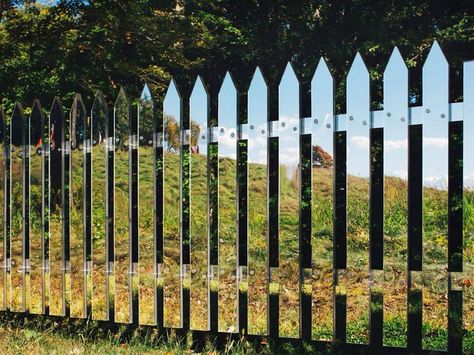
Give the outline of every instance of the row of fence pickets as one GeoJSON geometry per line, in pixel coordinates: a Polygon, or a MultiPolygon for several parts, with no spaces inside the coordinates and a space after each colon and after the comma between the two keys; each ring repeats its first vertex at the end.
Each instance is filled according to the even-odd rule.
{"type": "MultiPolygon", "coordinates": [[[[367,102],[359,103],[369,115],[363,123],[367,130],[374,128],[383,128],[385,120],[389,119],[391,115],[387,107],[383,110],[379,111],[370,111],[370,98],[369,89],[370,83],[369,74],[360,55],[357,55],[352,67],[348,75],[348,83],[347,87],[348,97],[348,110],[352,109],[349,96],[357,97],[351,90],[362,90],[361,97],[368,98],[367,102]]],[[[301,130],[301,134],[309,134],[314,133],[313,127],[313,123],[317,117],[321,117],[324,113],[318,106],[319,100],[323,98],[331,99],[332,101],[329,106],[334,107],[333,94],[333,84],[330,72],[322,58],[316,70],[312,86],[312,113],[311,117],[300,117],[299,127],[301,130]],[[321,87],[330,89],[330,92],[320,93],[316,89],[321,87]]],[[[448,104],[448,96],[442,99],[446,101],[447,111],[441,114],[442,119],[444,114],[448,121],[452,122],[457,121],[464,121],[464,139],[471,136],[465,129],[473,128],[467,119],[469,115],[474,114],[473,106],[474,90],[470,89],[472,77],[471,69],[473,61],[465,63],[465,88],[469,88],[470,91],[464,93],[464,102],[448,104]]],[[[440,85],[445,86],[442,91],[447,93],[449,88],[448,78],[443,74],[448,72],[448,65],[437,43],[435,43],[428,57],[425,65],[423,69],[423,77],[432,79],[431,82],[440,85]],[[439,80],[436,79],[439,73],[439,80]]],[[[402,111],[405,110],[406,116],[401,117],[403,123],[406,119],[406,125],[424,124],[430,122],[423,122],[423,118],[429,110],[424,101],[424,107],[415,107],[409,108],[408,87],[395,87],[397,82],[392,76],[391,86],[387,89],[399,91],[404,96],[400,101],[403,105],[402,111]]],[[[334,132],[342,132],[346,130],[347,126],[353,119],[352,113],[336,115],[333,108],[326,111],[326,115],[329,114],[330,118],[327,128],[334,132]]],[[[408,83],[408,71],[399,52],[395,49],[389,61],[386,71],[386,73],[398,73],[402,78],[402,83],[408,83]]],[[[83,143],[85,147],[91,146],[87,139],[95,140],[90,131],[91,126],[94,125],[94,114],[91,114],[90,126],[82,127],[85,131],[79,132],[80,126],[71,128],[71,135],[70,140],[75,142],[78,139],[84,139],[83,143]]],[[[236,139],[247,139],[254,123],[249,119],[247,124],[239,124],[237,121],[237,114],[235,115],[233,128],[238,132],[236,139]]],[[[248,94],[249,100],[253,97],[252,92],[266,90],[266,86],[261,72],[257,69],[250,87],[248,94]],[[258,87],[255,86],[254,82],[258,82],[258,87]]],[[[167,94],[164,99],[165,103],[171,96],[172,101],[178,99],[177,106],[182,108],[183,102],[174,81],[171,81],[167,94]]],[[[298,82],[291,66],[292,65],[288,65],[283,76],[282,82],[288,81],[293,89],[298,88],[298,82]]],[[[232,77],[228,73],[223,85],[226,89],[226,94],[230,93],[235,101],[235,106],[237,106],[237,92],[232,82],[232,77]]],[[[266,137],[278,137],[279,124],[284,121],[268,121],[268,132],[265,133],[266,137]]],[[[115,115],[119,109],[124,105],[129,110],[129,102],[122,88],[115,104],[115,115]]],[[[79,94],[77,94],[70,112],[77,113],[79,110],[82,114],[86,114],[85,106],[79,94]]],[[[222,127],[219,123],[217,127],[212,127],[206,135],[210,138],[207,142],[218,142],[219,131],[222,127]]],[[[166,138],[163,133],[155,131],[153,135],[155,147],[163,147],[163,142],[166,138]]],[[[102,94],[98,93],[94,102],[92,110],[103,109],[105,101],[102,94]]],[[[152,100],[149,89],[145,86],[141,98],[141,105],[150,104],[152,100]]],[[[53,104],[52,111],[56,110],[61,112],[62,119],[66,120],[62,114],[62,104],[57,97],[53,104]]],[[[193,92],[199,90],[208,95],[200,78],[198,78],[193,92]]],[[[5,130],[3,136],[5,140],[8,137],[13,140],[13,129],[7,129],[3,126],[5,130]]],[[[21,105],[17,103],[13,115],[23,116],[21,105]]],[[[35,101],[32,111],[37,113],[43,111],[38,101],[35,101]]],[[[450,346],[457,346],[452,344],[453,340],[457,345],[461,341],[459,337],[450,338],[450,346]]],[[[236,273],[241,272],[241,267],[247,266],[237,260],[236,273]]],[[[22,118],[28,127],[33,127],[36,123],[22,118]]],[[[300,329],[300,336],[305,338],[308,336],[306,330],[300,329]]],[[[7,260],[3,260],[5,270],[11,269],[7,260]]],[[[423,87],[423,96],[427,93],[433,87],[423,87]]],[[[262,120],[267,121],[268,115],[267,107],[263,111],[265,114],[262,120]]],[[[185,126],[182,115],[179,123],[181,127],[185,126]]],[[[116,146],[116,142],[110,141],[111,137],[107,137],[111,143],[110,146],[116,146]]],[[[460,268],[450,271],[462,272],[462,262],[460,268]]],[[[134,144],[131,138],[132,148],[137,147],[140,143],[134,144]]],[[[245,328],[248,325],[240,325],[234,329],[245,328]]],[[[181,144],[189,144],[189,140],[182,140],[181,144]]],[[[267,326],[267,330],[275,329],[271,324],[267,326]]],[[[7,120],[4,117],[3,111],[0,116],[3,116],[4,125],[7,120]]],[[[340,337],[335,329],[335,339],[340,337]]],[[[44,148],[45,154],[49,152],[48,148],[44,148]]],[[[152,116],[154,120],[161,120],[159,118],[152,116]]],[[[67,143],[63,146],[67,151],[67,143]]],[[[4,233],[7,233],[7,228],[4,228],[4,233]]],[[[300,327],[305,321],[301,320],[300,327]]],[[[384,81],[384,84],[390,85],[391,84],[384,81]]],[[[52,139],[55,133],[51,133],[52,139]]],[[[308,265],[300,268],[308,268],[308,265]]],[[[312,322],[318,322],[314,318],[312,322]]],[[[191,101],[194,95],[191,94],[191,101]]],[[[104,109],[105,114],[107,118],[106,110],[104,109]]],[[[105,127],[110,123],[106,122],[105,127]]],[[[158,123],[155,128],[160,126],[158,123]]],[[[86,266],[89,270],[90,265],[86,266]]],[[[465,155],[466,160],[469,157],[465,155]]],[[[311,259],[309,266],[311,268],[311,259]]],[[[129,249],[129,253],[133,252],[129,249]]],[[[301,314],[303,318],[306,316],[301,314]]]]}

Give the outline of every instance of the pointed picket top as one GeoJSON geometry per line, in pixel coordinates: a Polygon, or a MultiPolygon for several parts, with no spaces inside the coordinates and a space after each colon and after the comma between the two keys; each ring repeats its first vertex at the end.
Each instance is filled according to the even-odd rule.
{"type": "Polygon", "coordinates": [[[124,87],[121,87],[117,96],[115,103],[115,108],[120,108],[124,106],[122,105],[128,105],[129,103],[128,97],[125,91],[124,87]]]}
{"type": "Polygon", "coordinates": [[[312,109],[312,117],[318,120],[317,123],[325,124],[326,126],[334,121],[333,114],[334,116],[334,80],[325,60],[321,57],[315,72],[311,83],[312,109]]]}
{"type": "Polygon", "coordinates": [[[249,125],[261,125],[267,122],[267,112],[268,88],[265,80],[261,71],[259,67],[257,67],[253,76],[248,92],[248,121],[249,125]]]}
{"type": "Polygon", "coordinates": [[[218,109],[218,125],[227,128],[235,127],[237,122],[237,91],[231,74],[228,71],[225,76],[224,80],[219,91],[218,102],[219,102],[218,109]]]}
{"type": "Polygon", "coordinates": [[[32,110],[30,117],[30,144],[36,146],[40,146],[43,134],[42,130],[44,123],[44,116],[42,106],[39,100],[35,99],[33,103],[32,110]]]}
{"type": "MultiPolygon", "coordinates": [[[[140,120],[139,126],[143,126],[142,124],[145,120],[147,122],[146,127],[148,129],[153,129],[153,118],[154,120],[153,110],[154,104],[152,95],[150,90],[147,84],[145,84],[140,96],[139,117],[139,122],[140,120]]],[[[139,127],[141,132],[143,127],[139,127]]]]}
{"type": "Polygon", "coordinates": [[[63,115],[63,108],[61,100],[57,95],[53,100],[50,111],[51,115],[56,114],[63,115]]]}
{"type": "Polygon", "coordinates": [[[384,88],[384,101],[385,121],[389,120],[403,123],[404,124],[408,123],[407,115],[408,101],[408,69],[397,47],[395,47],[391,55],[384,72],[383,82],[384,88]]]}
{"type": "Polygon", "coordinates": [[[358,51],[351,65],[347,78],[348,81],[352,81],[356,77],[368,75],[368,70],[362,57],[360,53],[358,51]]]}
{"type": "Polygon", "coordinates": [[[140,100],[143,101],[153,102],[153,100],[151,92],[147,84],[145,82],[145,84],[140,97],[140,100]]]}
{"type": "Polygon", "coordinates": [[[207,144],[209,140],[208,131],[208,109],[209,97],[202,79],[199,75],[195,82],[190,98],[190,120],[189,125],[191,132],[190,142],[192,147],[198,151],[202,155],[207,155],[207,144]]]}
{"type": "Polygon", "coordinates": [[[32,106],[32,109],[30,117],[31,126],[37,125],[37,124],[41,125],[43,120],[44,120],[44,116],[43,109],[41,103],[39,99],[35,99],[32,106]]]}
{"type": "Polygon", "coordinates": [[[221,95],[227,93],[231,93],[236,92],[236,88],[234,80],[232,74],[228,71],[225,76],[219,91],[219,95],[221,95]]]}
{"type": "Polygon", "coordinates": [[[236,156],[237,142],[237,91],[232,78],[231,74],[227,72],[219,92],[218,101],[218,120],[219,132],[218,136],[219,148],[219,155],[222,156],[233,157],[234,160],[236,156]]]}
{"type": "Polygon", "coordinates": [[[280,81],[280,86],[284,84],[286,85],[291,84],[297,84],[299,83],[296,75],[292,65],[290,62],[288,62],[285,68],[284,72],[280,81]]]}
{"type": "Polygon", "coordinates": [[[250,94],[262,94],[264,91],[266,96],[267,92],[267,84],[262,72],[260,68],[258,67],[257,67],[252,77],[252,79],[249,88],[249,100],[252,95],[250,94]]]}
{"type": "Polygon", "coordinates": [[[178,86],[174,78],[172,78],[169,83],[164,97],[164,100],[169,99],[173,97],[176,97],[181,98],[181,95],[179,89],[178,91],[178,86]]]}
{"type": "Polygon", "coordinates": [[[448,117],[449,87],[449,65],[438,43],[435,40],[423,66],[422,75],[422,90],[424,113],[425,119],[439,118],[444,114],[444,118],[448,117]]]}
{"type": "Polygon", "coordinates": [[[12,115],[12,119],[15,118],[21,117],[23,119],[24,117],[23,108],[21,104],[22,103],[16,102],[14,108],[12,115]]]}
{"type": "Polygon", "coordinates": [[[24,119],[23,109],[21,104],[17,102],[15,105],[12,115],[10,124],[11,128],[10,134],[11,133],[10,141],[12,145],[16,146],[20,146],[24,144],[25,140],[25,117],[24,119]]]}
{"type": "Polygon", "coordinates": [[[408,70],[405,63],[403,58],[397,46],[395,46],[390,57],[385,69],[384,75],[387,75],[387,73],[391,73],[393,71],[408,71],[408,70]]]}
{"type": "Polygon", "coordinates": [[[44,116],[43,113],[43,109],[41,103],[39,99],[35,99],[33,102],[32,108],[32,112],[35,112],[39,115],[44,116]]]}
{"type": "Polygon", "coordinates": [[[105,97],[102,92],[103,91],[98,90],[95,95],[92,107],[92,111],[101,110],[108,111],[108,109],[105,97]]]}
{"type": "Polygon", "coordinates": [[[71,109],[71,111],[72,113],[74,109],[75,110],[82,115],[84,115],[86,114],[86,110],[84,102],[80,93],[76,93],[75,95],[71,109]]]}
{"type": "Polygon", "coordinates": [[[312,83],[313,84],[317,82],[317,80],[328,80],[333,81],[333,78],[328,66],[324,58],[322,57],[321,57],[318,63],[317,67],[313,76],[312,83]]]}
{"type": "MultiPolygon", "coordinates": [[[[166,131],[168,126],[172,120],[176,120],[178,127],[181,126],[182,117],[181,106],[182,104],[181,95],[179,91],[175,80],[171,78],[163,100],[163,130],[166,131]]],[[[165,138],[166,140],[166,133],[165,138]]]]}
{"type": "Polygon", "coordinates": [[[207,96],[208,94],[206,86],[204,85],[204,81],[202,77],[199,75],[198,75],[195,81],[192,91],[191,95],[191,99],[197,95],[200,97],[204,96],[203,95],[207,96]]]}
{"type": "Polygon", "coordinates": [[[12,115],[12,122],[15,121],[19,123],[24,124],[24,119],[25,121],[23,108],[21,104],[22,103],[17,102],[16,101],[12,115]]]}
{"type": "Polygon", "coordinates": [[[423,66],[423,70],[430,70],[431,66],[435,66],[437,68],[443,67],[448,68],[448,63],[446,58],[438,42],[435,40],[430,50],[423,66]]]}
{"type": "Polygon", "coordinates": [[[116,149],[125,149],[127,144],[127,140],[131,134],[130,129],[130,106],[128,98],[123,87],[121,87],[116,100],[114,108],[114,142],[116,149]]]}
{"type": "Polygon", "coordinates": [[[352,64],[347,77],[346,97],[347,101],[347,111],[349,118],[352,117],[351,122],[357,123],[357,122],[361,123],[365,121],[367,126],[369,126],[368,122],[370,109],[370,81],[369,72],[359,52],[357,54],[352,64]]]}
{"type": "Polygon", "coordinates": [[[117,129],[121,130],[124,127],[129,125],[130,109],[129,100],[125,92],[125,88],[121,87],[116,99],[114,107],[114,121],[115,129],[116,133],[118,133],[117,129]]]}
{"type": "Polygon", "coordinates": [[[154,106],[153,99],[151,93],[147,84],[145,84],[140,97],[140,103],[138,109],[138,124],[139,146],[152,146],[154,137],[153,136],[156,124],[155,119],[154,106]]]}
{"type": "Polygon", "coordinates": [[[91,121],[90,125],[91,127],[92,145],[100,144],[104,141],[106,134],[106,129],[108,117],[108,106],[105,98],[102,92],[98,90],[95,95],[91,111],[91,121]]]}
{"type": "Polygon", "coordinates": [[[198,76],[195,82],[190,98],[190,119],[200,125],[202,129],[207,126],[208,114],[208,93],[204,84],[202,77],[198,76]]]}
{"type": "Polygon", "coordinates": [[[50,111],[50,143],[51,151],[59,151],[61,148],[63,139],[64,131],[64,116],[62,104],[60,98],[56,96],[53,100],[50,111]]]}
{"type": "Polygon", "coordinates": [[[71,131],[70,134],[71,144],[72,150],[83,145],[86,133],[86,121],[87,115],[85,105],[82,99],[82,94],[76,93],[71,107],[70,114],[70,127],[71,131]]]}
{"type": "Polygon", "coordinates": [[[85,122],[87,115],[86,107],[81,95],[82,94],[76,93],[71,107],[70,116],[70,121],[76,134],[84,134],[84,128],[85,122]],[[78,131],[82,128],[82,132],[78,131]]]}
{"type": "MultiPolygon", "coordinates": [[[[299,82],[291,64],[287,63],[286,67],[279,85],[279,95],[280,99],[278,103],[279,109],[279,120],[280,122],[279,129],[281,135],[284,131],[286,136],[290,132],[299,132],[299,82]]],[[[283,139],[282,135],[279,139],[283,139]]],[[[288,140],[288,137],[284,138],[288,140]]]]}

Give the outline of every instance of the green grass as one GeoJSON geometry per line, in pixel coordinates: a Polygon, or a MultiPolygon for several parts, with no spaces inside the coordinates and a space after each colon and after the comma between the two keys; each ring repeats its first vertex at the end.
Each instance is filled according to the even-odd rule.
{"type": "MultiPolygon", "coordinates": [[[[220,266],[226,272],[217,279],[200,281],[199,275],[207,266],[207,240],[202,232],[206,219],[204,156],[193,156],[192,161],[200,170],[191,173],[192,219],[198,228],[191,240],[192,255],[190,277],[183,282],[191,288],[191,324],[196,327],[205,327],[207,284],[219,289],[219,318],[220,330],[229,330],[236,322],[235,306],[236,282],[230,277],[234,273],[235,257],[235,162],[229,159],[220,160],[219,185],[211,182],[211,194],[218,190],[221,198],[220,215],[220,266]]],[[[446,307],[444,269],[447,262],[446,213],[446,192],[425,188],[424,256],[424,290],[424,347],[446,349],[446,307]]],[[[368,186],[366,180],[350,176],[348,224],[348,263],[352,277],[347,279],[346,293],[348,297],[348,339],[352,342],[365,344],[368,340],[368,314],[369,310],[368,289],[368,186]]],[[[251,180],[249,187],[249,278],[239,286],[248,290],[249,304],[249,324],[251,333],[266,334],[266,319],[267,281],[260,278],[266,275],[266,169],[261,165],[249,164],[251,180]]],[[[281,170],[280,227],[280,258],[285,261],[275,277],[281,284],[271,283],[280,294],[282,322],[280,329],[284,335],[296,336],[298,332],[298,299],[299,271],[296,257],[298,250],[298,239],[294,237],[297,224],[296,184],[281,170]]],[[[157,281],[165,287],[165,325],[179,325],[180,294],[179,280],[176,276],[179,263],[179,170],[180,162],[178,154],[165,154],[165,224],[164,279],[157,281]]],[[[406,184],[398,178],[388,178],[386,188],[385,249],[386,277],[397,277],[397,282],[406,279],[407,248],[406,227],[406,184]]],[[[331,169],[318,168],[313,170],[315,199],[312,207],[313,225],[312,246],[313,269],[331,276],[333,250],[332,215],[333,176],[331,169]]],[[[384,324],[385,344],[395,346],[406,346],[406,285],[383,283],[384,297],[384,324]]],[[[308,282],[315,304],[313,311],[313,338],[330,339],[332,324],[332,282],[313,274],[308,282]]],[[[140,319],[150,323],[153,305],[152,223],[142,223],[141,227],[140,266],[142,273],[140,284],[140,319]]],[[[93,304],[99,319],[105,312],[104,236],[98,218],[93,223],[94,289],[93,304]]],[[[474,227],[474,193],[468,190],[464,197],[464,247],[465,273],[460,278],[469,281],[473,271],[474,251],[472,231],[474,227]]],[[[474,313],[474,297],[472,287],[464,286],[464,318],[466,322],[465,349],[473,349],[474,313]]],[[[151,158],[142,161],[141,172],[147,172],[147,178],[141,177],[143,215],[149,218],[152,210],[150,195],[153,186],[150,178],[154,169],[151,158]]],[[[54,232],[50,240],[52,262],[60,255],[59,237],[54,232]]],[[[128,297],[116,296],[116,309],[128,309],[128,297]]],[[[94,169],[94,183],[98,186],[104,182],[104,170],[94,169]]],[[[51,302],[58,299],[57,292],[60,288],[55,277],[51,285],[51,302]]],[[[128,209],[128,201],[122,197],[115,209],[122,212],[128,209]]],[[[127,265],[126,245],[116,250],[123,256],[120,264],[127,265]]],[[[94,212],[97,217],[104,216],[103,206],[94,202],[94,212]]],[[[104,200],[103,190],[94,194],[94,201],[104,200]]],[[[38,200],[39,188],[32,191],[32,199],[38,200]]],[[[128,290],[127,280],[122,279],[122,286],[117,289],[128,290]]],[[[118,163],[117,169],[126,169],[126,164],[118,163]]],[[[73,214],[73,222],[80,221],[80,216],[73,214]]],[[[126,175],[119,170],[116,174],[122,179],[126,175]]],[[[150,152],[145,151],[143,157],[151,157],[150,152]]],[[[82,302],[71,302],[73,308],[82,302]]],[[[52,223],[51,230],[55,232],[56,224],[52,223]]],[[[22,250],[15,247],[14,252],[18,254],[22,250]]],[[[111,285],[118,284],[112,278],[111,285]]],[[[60,267],[57,262],[53,267],[60,267]]]]}
{"type": "MultiPolygon", "coordinates": [[[[0,353],[5,354],[121,354],[185,354],[194,353],[217,354],[272,354],[276,353],[287,354],[339,354],[340,350],[333,344],[282,341],[277,343],[268,338],[248,338],[244,337],[222,338],[217,338],[211,335],[203,337],[194,337],[190,334],[171,332],[161,334],[156,327],[115,325],[111,323],[99,322],[87,320],[79,320],[17,315],[10,313],[2,313],[0,317],[0,353]]],[[[399,330],[403,325],[403,321],[394,319],[386,324],[387,329],[400,335],[399,330]]],[[[464,338],[466,353],[468,353],[474,341],[474,335],[471,331],[464,338]]],[[[424,331],[435,332],[446,332],[441,330],[425,327],[424,331]]],[[[362,324],[358,322],[350,326],[357,328],[362,324]]],[[[404,346],[401,342],[392,346],[404,346]]],[[[432,347],[443,345],[432,343],[432,347]]],[[[350,343],[358,340],[349,338],[350,343]]]]}

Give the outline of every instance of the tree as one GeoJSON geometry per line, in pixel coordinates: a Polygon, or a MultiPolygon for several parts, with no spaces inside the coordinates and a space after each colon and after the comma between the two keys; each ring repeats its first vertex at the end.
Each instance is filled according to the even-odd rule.
{"type": "Polygon", "coordinates": [[[461,65],[463,60],[472,59],[474,46],[474,15],[468,0],[451,1],[405,0],[387,2],[331,0],[239,0],[189,0],[183,3],[172,0],[97,0],[88,2],[79,0],[62,0],[53,5],[46,5],[30,0],[25,7],[24,1],[2,1],[0,28],[0,89],[7,110],[15,99],[29,105],[36,96],[46,104],[58,93],[68,102],[72,101],[73,93],[79,90],[88,101],[96,90],[101,89],[112,103],[120,85],[125,85],[131,97],[138,97],[144,82],[148,83],[153,93],[162,95],[172,75],[177,81],[184,96],[188,95],[197,73],[202,74],[211,94],[217,93],[226,70],[232,70],[240,88],[246,88],[256,65],[260,65],[271,87],[275,89],[287,61],[291,60],[303,85],[307,85],[321,56],[326,58],[337,82],[337,111],[344,111],[344,79],[356,52],[360,51],[369,68],[373,83],[373,107],[379,107],[381,100],[381,81],[383,70],[393,47],[397,45],[405,57],[411,72],[412,95],[416,98],[420,91],[421,64],[433,40],[440,42],[453,66],[452,100],[461,96],[461,65]]]}

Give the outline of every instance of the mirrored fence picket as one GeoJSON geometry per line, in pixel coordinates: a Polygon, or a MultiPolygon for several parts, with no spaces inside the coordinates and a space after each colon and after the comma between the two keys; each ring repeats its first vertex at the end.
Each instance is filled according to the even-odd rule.
{"type": "Polygon", "coordinates": [[[217,90],[210,90],[203,78],[198,77],[192,90],[182,90],[172,79],[164,97],[155,97],[146,85],[139,99],[134,101],[121,88],[113,106],[99,92],[89,108],[78,93],[69,109],[56,97],[48,114],[37,100],[26,110],[18,103],[7,113],[0,109],[0,197],[4,203],[0,213],[0,310],[72,317],[180,329],[357,344],[364,346],[467,352],[474,352],[474,288],[472,278],[474,270],[474,179],[474,62],[465,62],[463,102],[449,103],[449,66],[438,43],[434,43],[422,69],[422,106],[411,107],[407,65],[396,47],[383,75],[383,110],[371,111],[370,75],[360,54],[356,55],[346,79],[347,114],[335,114],[334,81],[325,60],[321,59],[306,92],[290,63],[286,66],[278,86],[267,82],[260,68],[256,70],[247,89],[238,88],[229,72],[217,90]],[[304,100],[310,100],[310,106],[302,107],[304,100]]]}

